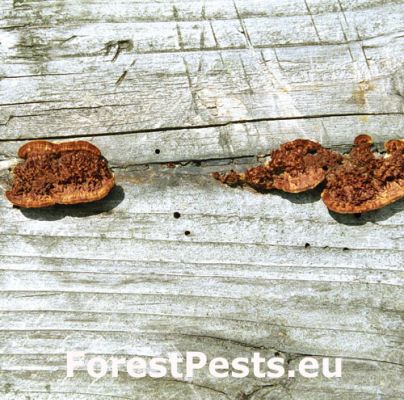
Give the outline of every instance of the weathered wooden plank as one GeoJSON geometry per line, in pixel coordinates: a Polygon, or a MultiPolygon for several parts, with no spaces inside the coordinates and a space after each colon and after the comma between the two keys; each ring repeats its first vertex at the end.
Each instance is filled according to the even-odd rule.
{"type": "MultiPolygon", "coordinates": [[[[379,225],[377,229],[371,224],[344,225],[336,222],[328,215],[325,207],[318,197],[312,196],[312,201],[316,201],[315,205],[296,205],[277,195],[266,195],[261,204],[272,211],[267,217],[262,213],[252,214],[250,210],[246,216],[242,208],[250,208],[249,203],[259,194],[246,192],[236,196],[230,189],[226,196],[221,196],[218,183],[211,178],[203,179],[203,184],[217,187],[209,190],[211,194],[207,196],[202,189],[195,190],[186,178],[179,179],[175,177],[166,177],[165,185],[170,186],[176,181],[181,187],[167,190],[165,198],[172,212],[168,210],[164,213],[160,207],[152,213],[147,202],[154,198],[156,186],[163,190],[161,183],[154,186],[145,184],[135,190],[126,184],[124,188],[128,210],[117,208],[116,212],[101,215],[98,219],[85,219],[81,225],[73,218],[61,218],[52,222],[51,231],[47,229],[49,219],[58,218],[57,214],[51,212],[45,216],[42,210],[43,221],[36,221],[35,215],[41,216],[41,212],[24,211],[25,216],[18,210],[11,210],[9,205],[0,209],[0,218],[4,223],[3,236],[15,249],[13,253],[18,254],[15,240],[9,240],[6,236],[21,235],[21,239],[34,240],[38,237],[48,237],[54,249],[48,255],[57,254],[59,245],[64,247],[66,241],[71,240],[79,242],[83,237],[89,241],[95,241],[102,236],[109,243],[118,243],[145,241],[175,242],[183,238],[185,230],[190,229],[194,235],[186,239],[192,243],[241,244],[250,244],[256,246],[304,246],[308,241],[312,246],[344,249],[344,247],[363,250],[379,249],[392,250],[404,250],[402,238],[402,216],[398,215],[379,225]],[[217,209],[209,211],[209,198],[223,201],[226,205],[224,210],[217,209]],[[206,201],[206,206],[193,206],[199,210],[190,211],[186,201],[192,201],[194,196],[199,196],[198,203],[206,201]],[[178,221],[173,217],[174,206],[171,199],[175,199],[177,206],[186,215],[178,221]],[[325,229],[328,233],[324,238],[317,233],[325,229]],[[132,199],[136,199],[134,205],[129,205],[132,199]]],[[[99,248],[97,252],[100,257],[103,251],[99,248]]],[[[193,177],[194,184],[199,181],[193,177]]]]}
{"type": "MultiPolygon", "coordinates": [[[[229,358],[244,342],[244,350],[262,348],[287,354],[312,354],[356,358],[355,367],[360,375],[389,364],[392,376],[382,375],[392,383],[401,373],[401,353],[389,350],[402,338],[400,295],[402,278],[402,216],[400,203],[361,220],[353,217],[344,225],[336,223],[313,193],[305,195],[298,204],[277,195],[262,196],[243,190],[223,187],[207,177],[183,174],[170,169],[151,180],[143,172],[119,177],[126,199],[118,192],[98,206],[104,210],[117,206],[97,219],[87,213],[98,209],[91,207],[61,208],[48,212],[37,210],[20,212],[2,200],[0,218],[3,222],[1,241],[2,273],[1,315],[5,365],[30,364],[36,375],[15,376],[19,390],[45,376],[53,386],[67,393],[78,390],[61,380],[63,350],[66,345],[83,347],[93,354],[103,353],[102,346],[108,342],[108,353],[139,354],[151,357],[174,348],[183,351],[198,343],[212,356],[225,346],[229,358]],[[34,355],[40,348],[55,372],[39,372],[37,366],[44,364],[34,355]],[[164,202],[153,202],[156,193],[164,193],[164,202]],[[146,179],[144,183],[136,186],[124,180],[146,179]],[[179,220],[173,217],[174,210],[181,213],[179,220]],[[100,342],[94,341],[100,334],[104,339],[100,342]],[[210,206],[214,201],[218,204],[213,211],[210,206]],[[183,235],[187,228],[192,235],[183,235]],[[23,340],[23,349],[16,347],[23,340]]],[[[228,387],[229,383],[212,382],[206,373],[197,383],[230,396],[259,389],[260,383],[253,380],[248,384],[235,381],[228,387]]],[[[349,390],[344,394],[344,385],[332,388],[321,382],[312,386],[296,380],[289,390],[304,399],[316,392],[349,398],[349,390]]],[[[133,390],[142,390],[146,382],[112,381],[103,382],[125,398],[133,390]]],[[[376,384],[363,388],[355,386],[358,396],[369,399],[377,391],[393,398],[399,398],[399,391],[385,392],[376,384]]],[[[220,398],[219,393],[202,394],[196,396],[220,398]]],[[[85,373],[79,380],[82,388],[87,388],[85,373]]],[[[184,387],[178,391],[185,398],[190,395],[184,387]]],[[[265,391],[257,391],[257,398],[263,398],[265,391]]],[[[153,389],[161,390],[158,382],[153,389]]]]}
{"type": "MultiPolygon", "coordinates": [[[[192,160],[204,160],[252,156],[260,154],[266,154],[286,141],[303,137],[318,141],[328,147],[333,147],[345,151],[351,147],[355,136],[365,133],[371,134],[374,140],[382,150],[384,141],[401,136],[404,129],[404,115],[361,115],[300,119],[293,119],[230,124],[220,126],[196,127],[167,130],[160,130],[136,133],[86,137],[81,135],[80,138],[89,140],[101,148],[113,167],[126,167],[139,164],[173,162],[192,160]]],[[[25,141],[0,142],[0,161],[15,158],[18,149],[25,141]]]]}
{"type": "MultiPolygon", "coordinates": [[[[201,373],[195,382],[168,380],[140,380],[120,378],[115,380],[109,379],[101,380],[92,385],[85,372],[77,373],[86,384],[87,389],[79,391],[56,370],[59,360],[55,357],[48,354],[48,359],[55,368],[34,372],[15,371],[13,375],[17,376],[20,393],[30,393],[36,396],[42,392],[52,399],[59,398],[68,398],[73,394],[82,394],[82,398],[89,399],[102,395],[108,398],[112,398],[116,395],[126,399],[141,399],[143,395],[147,398],[172,398],[179,395],[185,398],[202,398],[225,399],[241,397],[245,393],[249,393],[250,398],[261,399],[269,395],[273,396],[291,394],[297,399],[308,399],[318,396],[322,399],[327,399],[330,395],[336,398],[349,399],[354,398],[365,399],[378,398],[399,399],[400,394],[395,389],[403,384],[393,365],[385,364],[379,366],[375,363],[363,361],[355,361],[347,360],[346,365],[350,378],[349,382],[342,377],[336,383],[331,380],[324,380],[321,387],[315,387],[310,380],[303,381],[298,378],[286,386],[282,381],[272,382],[264,381],[258,387],[247,377],[243,383],[244,387],[240,388],[240,383],[235,380],[230,383],[221,381],[218,388],[201,373]],[[383,368],[386,377],[393,385],[381,385],[374,377],[379,368],[383,368]],[[58,397],[58,391],[54,389],[55,386],[59,388],[59,392],[62,397],[58,397]]],[[[15,387],[11,382],[8,390],[11,395],[5,399],[16,398],[15,387]]],[[[26,365],[32,363],[32,358],[18,356],[26,365]]],[[[5,363],[12,362],[15,366],[17,357],[5,359],[5,363]]],[[[301,359],[297,356],[290,364],[294,365],[301,359]]],[[[228,352],[222,348],[221,353],[224,357],[228,352]]],[[[243,355],[246,350],[240,346],[239,350],[243,355]]],[[[201,341],[201,345],[209,343],[207,339],[201,341]]]]}
{"type": "Polygon", "coordinates": [[[328,147],[346,150],[357,134],[370,133],[379,147],[386,140],[403,135],[403,3],[398,0],[293,0],[121,1],[116,4],[106,0],[7,0],[0,2],[0,397],[5,400],[170,399],[243,400],[284,399],[401,399],[403,395],[403,201],[364,216],[340,216],[327,212],[316,191],[295,196],[276,193],[261,195],[248,190],[226,188],[208,176],[213,170],[242,169],[283,142],[299,137],[316,139],[328,147]],[[107,198],[94,204],[45,210],[17,210],[3,198],[8,184],[8,168],[13,164],[18,146],[32,138],[88,139],[100,147],[115,169],[119,187],[107,198]],[[255,350],[268,357],[279,353],[292,368],[305,355],[343,357],[343,376],[339,379],[258,379],[251,375],[244,379],[214,379],[205,368],[192,379],[132,379],[122,371],[118,379],[104,378],[95,382],[82,369],[73,380],[65,377],[65,353],[69,350],[84,350],[91,354],[154,357],[173,351],[203,350],[209,358],[250,356],[255,350]],[[175,168],[167,168],[165,162],[176,162],[175,168]]]}
{"type": "Polygon", "coordinates": [[[399,17],[404,7],[394,2],[388,4],[370,3],[371,9],[361,9],[357,3],[338,6],[328,0],[325,5],[310,4],[311,13],[319,12],[315,19],[310,17],[304,2],[289,2],[282,13],[270,14],[280,5],[270,1],[266,12],[262,2],[242,2],[235,7],[232,1],[220,6],[209,1],[205,5],[205,17],[201,16],[201,2],[159,3],[137,3],[127,10],[127,15],[149,18],[155,12],[168,20],[152,22],[118,22],[113,19],[105,25],[104,2],[89,3],[83,8],[57,1],[42,9],[37,2],[25,2],[21,10],[17,7],[6,13],[5,24],[20,13],[27,21],[34,10],[38,26],[2,30],[3,44],[0,90],[0,135],[4,139],[104,134],[173,127],[218,124],[243,120],[365,113],[385,114],[402,112],[401,68],[403,61],[402,22],[399,17]],[[79,12],[87,16],[84,21],[76,18],[79,12]],[[192,21],[197,9],[201,19],[192,21]],[[69,27],[68,20],[76,22],[69,27]],[[312,25],[316,20],[316,30],[312,25]]]}

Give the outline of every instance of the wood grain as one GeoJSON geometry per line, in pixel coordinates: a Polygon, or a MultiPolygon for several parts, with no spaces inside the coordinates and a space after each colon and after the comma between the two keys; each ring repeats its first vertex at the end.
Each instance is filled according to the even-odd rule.
{"type": "Polygon", "coordinates": [[[315,139],[328,147],[345,151],[357,134],[370,133],[379,147],[386,140],[403,136],[403,7],[402,1],[344,0],[131,1],[82,0],[8,0],[0,2],[0,398],[5,400],[182,399],[224,400],[403,399],[403,300],[404,202],[398,202],[384,209],[361,216],[339,216],[326,210],[317,190],[299,195],[267,194],[222,186],[208,175],[215,170],[244,169],[282,143],[298,137],[315,139]],[[37,138],[60,140],[85,139],[99,146],[116,171],[118,187],[103,201],[85,205],[38,210],[13,209],[4,197],[18,148],[28,140],[37,138]],[[279,353],[293,369],[304,356],[343,358],[343,376],[339,379],[258,379],[251,375],[244,379],[215,379],[204,368],[191,380],[131,378],[123,371],[117,379],[106,377],[94,382],[83,369],[72,379],[66,379],[65,352],[81,349],[89,354],[154,357],[174,351],[205,351],[209,358],[251,356],[255,350],[268,357],[279,353]]]}

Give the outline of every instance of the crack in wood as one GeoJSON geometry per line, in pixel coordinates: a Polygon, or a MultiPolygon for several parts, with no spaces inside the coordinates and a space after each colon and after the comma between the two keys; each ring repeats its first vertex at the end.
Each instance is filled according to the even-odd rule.
{"type": "Polygon", "coordinates": [[[117,86],[119,86],[123,81],[126,77],[128,72],[129,71],[125,70],[118,79],[115,84],[117,86]]]}
{"type": "MultiPolygon", "coordinates": [[[[355,113],[314,115],[287,117],[261,118],[229,121],[223,123],[185,126],[175,126],[154,128],[146,129],[123,131],[110,132],[94,133],[88,136],[95,137],[121,135],[140,133],[157,132],[173,131],[194,130],[198,129],[224,127],[231,125],[271,121],[305,120],[323,118],[346,117],[375,116],[404,115],[402,112],[386,112],[384,113],[355,113]]],[[[0,139],[0,142],[16,142],[28,140],[44,140],[51,139],[60,140],[84,137],[86,135],[65,135],[61,136],[49,136],[27,137],[22,137],[10,139],[0,139]]],[[[14,118],[22,118],[34,116],[42,116],[45,114],[32,114],[34,115],[12,116],[14,118]]],[[[95,108],[104,107],[102,106],[96,106],[95,108]]]]}

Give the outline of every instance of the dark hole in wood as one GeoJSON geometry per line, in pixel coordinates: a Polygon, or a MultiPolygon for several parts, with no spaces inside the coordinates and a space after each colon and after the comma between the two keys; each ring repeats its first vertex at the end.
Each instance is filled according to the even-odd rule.
{"type": "Polygon", "coordinates": [[[181,216],[182,215],[178,212],[174,212],[173,216],[174,216],[175,219],[179,219],[181,216]]]}
{"type": "Polygon", "coordinates": [[[309,243],[305,243],[305,246],[303,247],[308,248],[310,247],[310,244],[309,243]]]}
{"type": "Polygon", "coordinates": [[[344,251],[349,251],[349,248],[348,247],[344,247],[343,250],[344,251]]]}
{"type": "Polygon", "coordinates": [[[187,230],[183,233],[187,236],[188,236],[192,233],[191,232],[187,230]]]}
{"type": "Polygon", "coordinates": [[[160,149],[155,149],[155,153],[157,154],[160,154],[160,149]]]}

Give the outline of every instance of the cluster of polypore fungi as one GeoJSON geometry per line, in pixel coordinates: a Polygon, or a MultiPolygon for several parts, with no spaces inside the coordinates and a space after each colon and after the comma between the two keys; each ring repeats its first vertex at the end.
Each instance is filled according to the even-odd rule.
{"type": "Polygon", "coordinates": [[[11,190],[6,192],[6,196],[14,205],[26,208],[48,207],[57,204],[75,204],[96,201],[106,196],[115,185],[114,175],[108,167],[108,163],[102,156],[100,151],[96,146],[84,141],[78,141],[56,144],[45,141],[33,141],[19,148],[18,157],[25,159],[15,167],[13,173],[13,182],[11,190]]]}
{"type": "MultiPolygon", "coordinates": [[[[221,182],[231,186],[248,185],[259,191],[266,191],[276,189],[292,193],[303,192],[314,188],[324,181],[325,186],[321,196],[323,201],[330,210],[340,213],[360,213],[378,209],[404,197],[404,139],[385,142],[385,154],[378,156],[372,151],[372,138],[367,135],[360,135],[355,139],[353,147],[349,154],[343,155],[325,148],[317,142],[304,139],[298,139],[281,145],[279,149],[272,151],[269,163],[248,169],[244,174],[233,171],[222,174],[217,172],[212,175],[221,182]]],[[[45,141],[32,141],[20,148],[18,154],[24,161],[17,165],[13,172],[14,177],[11,190],[6,192],[7,198],[15,205],[27,208],[47,207],[57,204],[75,204],[95,201],[104,198],[115,185],[115,180],[106,160],[96,146],[84,141],[78,141],[56,144],[45,141]]]]}
{"type": "Polygon", "coordinates": [[[272,152],[270,161],[263,165],[251,168],[244,173],[239,173],[232,171],[222,174],[217,172],[212,175],[220,181],[231,186],[248,185],[257,190],[264,191],[276,189],[292,193],[298,193],[314,188],[324,181],[325,187],[321,196],[323,201],[330,210],[339,213],[360,213],[378,209],[394,202],[404,196],[404,140],[391,140],[385,143],[386,153],[382,156],[377,156],[372,150],[372,138],[367,135],[360,135],[355,139],[353,147],[349,154],[343,155],[326,149],[316,142],[304,139],[298,139],[281,145],[279,149],[272,152]]]}

